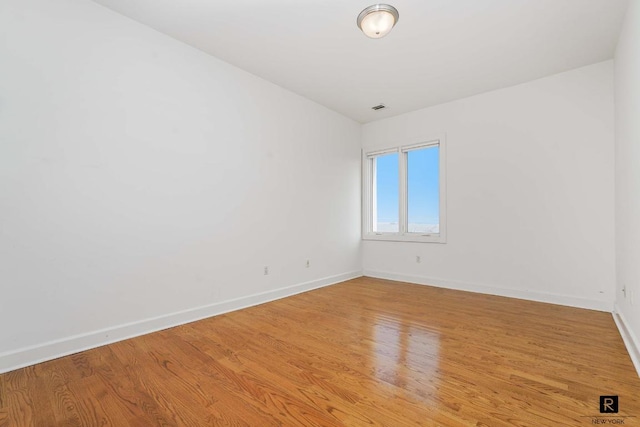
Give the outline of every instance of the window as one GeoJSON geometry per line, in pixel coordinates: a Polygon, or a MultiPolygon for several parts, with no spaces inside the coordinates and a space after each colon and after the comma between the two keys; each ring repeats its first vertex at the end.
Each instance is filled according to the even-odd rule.
{"type": "Polygon", "coordinates": [[[363,238],[367,239],[445,243],[445,156],[444,137],[419,144],[366,153],[363,158],[363,238]]]}

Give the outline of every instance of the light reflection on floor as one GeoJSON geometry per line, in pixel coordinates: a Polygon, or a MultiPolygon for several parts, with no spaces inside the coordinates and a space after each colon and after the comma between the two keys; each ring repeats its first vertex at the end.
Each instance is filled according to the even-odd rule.
{"type": "Polygon", "coordinates": [[[373,341],[372,350],[375,362],[375,376],[382,382],[398,387],[411,393],[413,397],[419,396],[422,403],[435,404],[437,400],[438,370],[440,355],[440,332],[427,329],[422,325],[413,324],[409,321],[387,316],[377,316],[373,329],[372,337],[373,341]]]}

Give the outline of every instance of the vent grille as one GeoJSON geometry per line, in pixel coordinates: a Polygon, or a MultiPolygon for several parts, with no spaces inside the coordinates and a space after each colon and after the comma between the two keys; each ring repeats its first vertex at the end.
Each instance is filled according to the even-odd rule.
{"type": "Polygon", "coordinates": [[[385,109],[387,107],[383,104],[380,104],[372,107],[371,106],[372,110],[378,111],[377,110],[385,109]]]}

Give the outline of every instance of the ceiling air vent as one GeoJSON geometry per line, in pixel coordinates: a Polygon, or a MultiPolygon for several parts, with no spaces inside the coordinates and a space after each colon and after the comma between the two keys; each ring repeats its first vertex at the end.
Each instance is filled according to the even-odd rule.
{"type": "Polygon", "coordinates": [[[383,104],[380,104],[372,107],[371,106],[372,110],[378,111],[377,110],[385,109],[387,107],[383,104]]]}

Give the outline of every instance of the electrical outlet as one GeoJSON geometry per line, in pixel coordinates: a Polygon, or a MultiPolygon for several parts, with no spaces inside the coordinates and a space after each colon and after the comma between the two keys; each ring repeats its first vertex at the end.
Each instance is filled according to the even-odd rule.
{"type": "Polygon", "coordinates": [[[266,266],[264,268],[264,275],[268,275],[269,273],[269,268],[270,267],[266,266]]]}
{"type": "Polygon", "coordinates": [[[420,256],[416,256],[416,263],[421,263],[421,258],[420,256]]]}
{"type": "Polygon", "coordinates": [[[309,268],[310,266],[310,260],[306,260],[306,268],[309,268]]]}
{"type": "Polygon", "coordinates": [[[623,294],[625,299],[627,298],[627,295],[626,288],[627,287],[623,286],[622,291],[623,294]]]}

